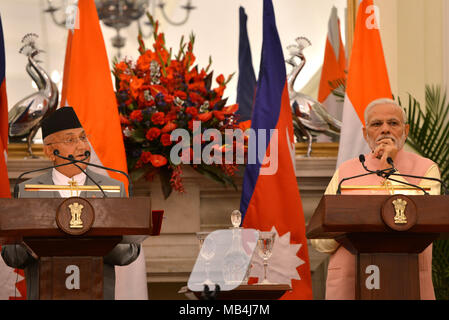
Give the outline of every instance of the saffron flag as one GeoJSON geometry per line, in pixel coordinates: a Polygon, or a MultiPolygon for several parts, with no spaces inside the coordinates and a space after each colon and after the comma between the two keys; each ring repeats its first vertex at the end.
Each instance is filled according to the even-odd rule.
{"type": "Polygon", "coordinates": [[[249,151],[249,157],[244,176],[240,209],[243,215],[243,227],[254,228],[263,231],[270,231],[274,229],[281,237],[276,238],[272,259],[269,260],[269,266],[279,266],[275,273],[293,275],[289,277],[293,290],[282,297],[284,299],[312,299],[312,291],[310,269],[303,211],[294,168],[294,137],[284,58],[280,41],[276,26],[272,0],[264,0],[263,9],[263,40],[260,69],[257,86],[254,108],[251,123],[251,130],[256,133],[249,139],[250,148],[258,147],[256,161],[252,162],[252,151],[249,151]],[[281,239],[289,238],[284,252],[289,252],[291,248],[295,249],[292,258],[287,255],[277,255],[278,262],[274,260],[276,248],[276,241],[280,244],[286,244],[281,239]]]}
{"type": "MultiPolygon", "coordinates": [[[[8,107],[6,89],[6,82],[5,77],[6,65],[4,41],[2,24],[0,16],[0,198],[10,198],[11,196],[8,174],[6,163],[7,157],[8,133],[8,107]]],[[[14,269],[7,266],[1,258],[0,261],[0,300],[11,299],[26,299],[26,286],[24,278],[24,271],[19,269],[14,269]]]]}
{"type": "MultiPolygon", "coordinates": [[[[83,0],[78,2],[78,16],[75,20],[79,24],[69,31],[65,59],[61,105],[69,105],[73,107],[81,123],[89,138],[92,148],[92,161],[107,167],[127,172],[127,167],[125,151],[122,135],[117,104],[112,82],[111,72],[104,41],[94,0],[83,0]]],[[[116,299],[148,299],[146,272],[144,253],[142,248],[138,259],[128,266],[116,267],[116,299]]],[[[121,180],[127,187],[128,181],[123,175],[113,172],[105,172],[114,179],[121,180]]]]}
{"type": "Polygon", "coordinates": [[[240,117],[238,122],[242,122],[250,120],[253,106],[256,86],[256,82],[255,73],[253,67],[251,50],[247,30],[247,16],[243,7],[239,7],[239,12],[239,74],[237,88],[237,97],[236,102],[238,103],[239,107],[236,113],[240,117]]]}
{"type": "Polygon", "coordinates": [[[366,106],[372,101],[379,98],[392,98],[391,90],[378,25],[374,11],[366,10],[373,7],[373,0],[364,0],[360,3],[357,15],[353,45],[349,65],[346,90],[343,113],[342,126],[337,163],[337,167],[345,161],[356,157],[360,154],[365,154],[370,151],[368,146],[363,138],[362,132],[362,128],[365,124],[364,113],[366,106]]]}
{"type": "Polygon", "coordinates": [[[345,70],[346,66],[346,62],[345,51],[341,36],[340,27],[340,21],[337,14],[337,8],[333,6],[328,24],[328,33],[326,38],[326,42],[321,76],[318,95],[318,101],[323,104],[331,115],[340,121],[342,118],[343,106],[343,102],[338,101],[338,99],[332,92],[333,89],[330,82],[343,82],[346,78],[345,70]]]}

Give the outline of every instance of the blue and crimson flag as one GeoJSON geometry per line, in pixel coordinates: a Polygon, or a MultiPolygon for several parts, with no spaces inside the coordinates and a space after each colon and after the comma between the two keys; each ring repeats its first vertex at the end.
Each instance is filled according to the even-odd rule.
{"type": "MultiPolygon", "coordinates": [[[[10,198],[11,196],[10,187],[6,162],[8,139],[8,106],[6,90],[6,82],[5,78],[6,64],[2,22],[0,16],[0,198],[10,198]]],[[[8,267],[0,258],[0,299],[21,300],[26,298],[26,287],[23,269],[15,269],[8,267]]]]}
{"type": "Polygon", "coordinates": [[[11,196],[8,175],[6,165],[7,148],[8,140],[8,107],[6,90],[5,71],[5,52],[4,45],[3,30],[0,16],[0,159],[0,197],[5,198],[5,197],[9,198],[11,196]]]}
{"type": "MultiPolygon", "coordinates": [[[[263,158],[270,161],[266,164],[257,156],[255,163],[247,164],[244,176],[240,208],[243,215],[243,226],[247,228],[253,228],[263,231],[271,231],[274,226],[279,235],[290,233],[290,244],[299,248],[294,258],[298,258],[303,262],[292,272],[297,272],[295,280],[291,280],[293,290],[282,297],[284,299],[312,299],[312,290],[310,268],[305,230],[305,221],[294,166],[294,136],[291,111],[287,86],[285,63],[281,44],[277,30],[272,2],[271,0],[264,0],[263,9],[263,40],[260,70],[257,85],[251,128],[256,132],[255,137],[265,139],[266,150],[262,150],[263,158]],[[272,129],[273,134],[260,135],[256,134],[264,128],[268,134],[272,129]],[[277,153],[277,157],[272,156],[277,153]]],[[[250,139],[249,144],[260,146],[260,141],[255,142],[250,139]]],[[[284,270],[287,275],[289,270],[284,270]]],[[[286,269],[289,264],[285,263],[286,269]]]]}
{"type": "Polygon", "coordinates": [[[243,7],[239,7],[239,54],[238,58],[239,66],[239,74],[237,88],[237,95],[236,102],[238,103],[239,107],[236,113],[240,117],[239,122],[247,121],[251,119],[252,109],[253,108],[256,85],[255,73],[253,67],[251,50],[247,30],[247,20],[248,18],[243,7]]]}

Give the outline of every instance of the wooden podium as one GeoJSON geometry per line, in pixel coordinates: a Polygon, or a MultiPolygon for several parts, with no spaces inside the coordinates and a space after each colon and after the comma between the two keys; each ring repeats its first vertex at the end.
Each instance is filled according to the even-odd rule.
{"type": "MultiPolygon", "coordinates": [[[[119,243],[140,243],[150,235],[156,235],[160,232],[152,228],[153,223],[157,225],[157,221],[152,221],[150,198],[46,198],[0,199],[0,244],[23,243],[35,258],[39,258],[39,299],[103,299],[103,257],[119,243]]],[[[153,214],[153,220],[158,217],[153,214]]]]}
{"type": "Polygon", "coordinates": [[[387,300],[404,299],[420,299],[420,291],[418,263],[418,254],[422,251],[436,239],[449,233],[449,196],[423,195],[418,196],[392,195],[324,195],[308,225],[306,234],[308,238],[333,238],[339,242],[356,255],[356,280],[355,295],[356,299],[383,299],[387,300]]]}

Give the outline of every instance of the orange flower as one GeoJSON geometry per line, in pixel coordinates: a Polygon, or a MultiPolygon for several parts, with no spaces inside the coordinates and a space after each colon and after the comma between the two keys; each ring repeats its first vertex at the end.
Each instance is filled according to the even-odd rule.
{"type": "Polygon", "coordinates": [[[207,113],[202,113],[197,115],[197,117],[200,121],[205,122],[211,119],[212,115],[212,112],[205,112],[207,113]]]}
{"type": "Polygon", "coordinates": [[[126,83],[130,82],[131,78],[131,74],[130,76],[129,74],[124,72],[125,73],[121,73],[119,76],[120,80],[123,82],[128,82],[126,83]]]}
{"type": "Polygon", "coordinates": [[[152,96],[156,96],[159,93],[167,94],[167,90],[164,86],[158,85],[151,85],[150,88],[151,94],[152,96]]]}
{"type": "Polygon", "coordinates": [[[135,99],[138,97],[140,88],[141,88],[144,82],[144,80],[142,79],[140,79],[135,76],[134,75],[131,79],[130,85],[131,93],[134,99],[135,99]]]}
{"type": "Polygon", "coordinates": [[[222,110],[226,115],[233,114],[238,110],[239,106],[238,104],[234,104],[223,108],[222,110]]]}
{"type": "Polygon", "coordinates": [[[219,85],[223,85],[225,80],[224,76],[222,75],[224,74],[220,74],[216,79],[216,80],[219,85]]]}
{"type": "Polygon", "coordinates": [[[160,155],[152,154],[150,158],[151,164],[155,167],[160,167],[165,165],[166,163],[167,165],[167,160],[164,156],[160,155]]]}
{"type": "Polygon", "coordinates": [[[128,66],[126,62],[125,61],[121,61],[121,62],[116,64],[116,68],[119,72],[123,72],[128,69],[128,66]]]}
{"type": "Polygon", "coordinates": [[[251,120],[246,120],[248,121],[240,122],[238,125],[238,126],[244,133],[247,129],[251,128],[251,120]]]}
{"type": "Polygon", "coordinates": [[[183,100],[185,100],[187,98],[187,94],[183,91],[177,90],[174,92],[174,96],[176,96],[183,100]]]}
{"type": "Polygon", "coordinates": [[[198,94],[194,92],[190,92],[189,94],[190,98],[191,101],[196,104],[201,105],[203,104],[204,100],[205,99],[198,94]]]}
{"type": "Polygon", "coordinates": [[[225,89],[227,87],[223,86],[221,86],[212,90],[219,96],[222,97],[225,89]]]}
{"type": "Polygon", "coordinates": [[[225,116],[224,118],[224,112],[222,111],[215,111],[217,110],[213,111],[213,115],[219,120],[221,121],[224,120],[225,116]]]}
{"type": "Polygon", "coordinates": [[[152,60],[149,53],[147,55],[148,49],[145,53],[138,58],[136,66],[138,70],[145,71],[149,70],[151,61],[152,60]]]}

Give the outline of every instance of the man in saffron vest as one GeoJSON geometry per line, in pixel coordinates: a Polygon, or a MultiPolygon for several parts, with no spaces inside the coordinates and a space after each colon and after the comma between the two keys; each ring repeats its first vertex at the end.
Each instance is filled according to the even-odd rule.
{"type": "MultiPolygon", "coordinates": [[[[403,149],[409,130],[404,110],[391,99],[378,99],[371,102],[365,110],[365,126],[363,130],[363,135],[371,150],[369,154],[365,155],[367,167],[371,170],[380,170],[392,167],[386,162],[388,157],[392,158],[398,173],[441,179],[439,169],[435,163],[428,159],[407,151],[403,149]]],[[[348,300],[355,299],[355,256],[343,246],[333,239],[312,239],[312,245],[318,251],[331,254],[328,267],[326,286],[326,299],[333,300],[348,300]]],[[[432,245],[429,245],[419,256],[419,274],[421,299],[426,300],[435,299],[432,277],[432,245]]],[[[374,189],[354,190],[343,193],[347,194],[389,194],[391,188],[400,187],[400,183],[388,180],[374,174],[346,181],[342,184],[365,186],[385,186],[385,188],[374,189]]],[[[364,173],[366,172],[358,158],[345,161],[336,171],[324,194],[336,194],[339,182],[344,178],[364,173]]],[[[430,194],[440,194],[440,184],[425,179],[407,178],[395,176],[393,179],[431,188],[430,194]]]]}

